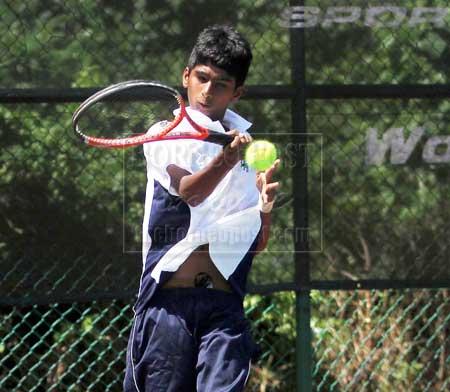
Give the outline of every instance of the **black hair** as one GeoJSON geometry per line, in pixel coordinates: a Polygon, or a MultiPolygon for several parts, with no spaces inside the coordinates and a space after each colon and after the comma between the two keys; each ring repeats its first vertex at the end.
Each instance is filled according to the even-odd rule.
{"type": "Polygon", "coordinates": [[[203,30],[199,35],[190,55],[187,66],[191,70],[197,65],[201,64],[205,65],[209,63],[224,70],[231,76],[235,78],[237,87],[241,85],[245,82],[252,59],[252,52],[248,41],[238,32],[229,26],[221,25],[214,25],[203,30]]]}

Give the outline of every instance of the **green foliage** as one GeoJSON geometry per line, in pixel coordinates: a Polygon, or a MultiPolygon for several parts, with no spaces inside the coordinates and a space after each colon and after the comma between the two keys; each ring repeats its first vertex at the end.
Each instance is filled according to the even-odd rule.
{"type": "Polygon", "coordinates": [[[252,323],[252,331],[256,341],[260,345],[261,353],[259,360],[253,364],[248,386],[250,391],[295,391],[295,384],[293,378],[286,376],[295,372],[295,337],[296,333],[294,309],[295,294],[291,292],[283,292],[267,296],[255,295],[247,296],[244,303],[247,316],[252,323]]]}
{"type": "Polygon", "coordinates": [[[405,290],[401,291],[389,290],[347,292],[343,291],[312,292],[313,311],[311,326],[313,330],[315,365],[313,369],[314,387],[315,391],[366,390],[375,389],[388,392],[394,390],[425,390],[433,384],[432,390],[443,391],[447,382],[446,357],[439,348],[448,346],[448,337],[446,333],[442,334],[448,325],[449,317],[447,311],[449,304],[448,290],[405,290]],[[424,345],[425,340],[430,351],[425,350],[424,345]]]}
{"type": "MultiPolygon", "coordinates": [[[[3,303],[71,302],[75,298],[85,298],[86,304],[2,308],[4,317],[0,326],[0,389],[35,390],[105,391],[120,388],[126,339],[130,323],[129,304],[92,304],[85,296],[137,290],[140,265],[140,247],[145,181],[145,168],[141,149],[118,152],[84,148],[72,136],[70,120],[77,103],[2,104],[0,105],[0,235],[1,291],[3,303]]],[[[335,100],[307,102],[309,244],[312,279],[448,279],[449,165],[424,163],[422,152],[429,137],[448,134],[450,103],[445,99],[335,100]],[[404,165],[391,164],[389,152],[381,165],[367,165],[367,129],[377,127],[379,138],[390,128],[404,127],[405,139],[420,125],[427,131],[404,165]]],[[[289,2],[233,0],[206,1],[34,1],[0,3],[0,76],[3,88],[65,88],[98,87],[126,79],[156,79],[178,86],[195,35],[208,24],[233,23],[249,38],[255,52],[248,85],[289,85],[292,77],[290,39],[300,31],[287,29],[279,22],[289,2]]],[[[315,384],[317,390],[381,390],[431,390],[448,390],[448,293],[444,290],[437,293],[348,292],[312,292],[315,384]]],[[[393,28],[364,26],[364,13],[371,2],[354,0],[351,5],[363,9],[359,22],[304,30],[307,84],[381,84],[448,83],[448,27],[423,24],[412,27],[405,23],[393,28]]],[[[281,183],[269,247],[255,259],[250,280],[253,285],[294,281],[294,241],[293,204],[305,195],[294,194],[296,183],[292,145],[299,145],[291,125],[294,109],[288,99],[243,99],[235,108],[253,122],[253,135],[271,140],[280,147],[282,167],[277,176],[281,183]]],[[[252,390],[294,391],[295,333],[294,293],[281,293],[269,296],[252,295],[244,303],[263,354],[250,379],[252,390]]],[[[448,7],[445,1],[394,1],[400,7],[448,7]]],[[[326,9],[337,5],[335,1],[308,1],[308,5],[326,9]]]]}

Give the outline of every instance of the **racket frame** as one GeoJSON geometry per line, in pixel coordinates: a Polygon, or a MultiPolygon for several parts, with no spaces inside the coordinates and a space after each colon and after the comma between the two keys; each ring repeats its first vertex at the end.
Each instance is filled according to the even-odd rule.
{"type": "Polygon", "coordinates": [[[233,141],[233,136],[223,133],[211,130],[198,124],[191,118],[187,112],[183,97],[177,90],[173,88],[156,81],[138,80],[130,80],[111,85],[97,92],[81,103],[72,116],[72,123],[75,134],[87,145],[105,148],[122,148],[134,146],[150,142],[161,140],[192,139],[205,141],[225,146],[233,141]],[[138,87],[146,87],[159,88],[165,92],[170,94],[178,103],[180,109],[175,118],[156,134],[141,133],[133,136],[121,138],[103,138],[86,135],[80,128],[79,120],[83,115],[92,105],[113,95],[119,93],[132,89],[138,87]],[[168,134],[177,127],[183,119],[187,120],[195,131],[168,134]]]}

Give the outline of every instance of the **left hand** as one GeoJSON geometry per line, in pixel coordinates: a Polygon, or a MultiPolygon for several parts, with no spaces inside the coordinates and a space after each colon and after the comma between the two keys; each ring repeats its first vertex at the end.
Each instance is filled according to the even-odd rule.
{"type": "Polygon", "coordinates": [[[256,185],[260,193],[263,204],[272,202],[275,198],[276,190],[279,186],[279,182],[271,182],[274,173],[278,168],[280,163],[280,159],[277,159],[271,167],[264,171],[257,172],[256,177],[256,185]]]}

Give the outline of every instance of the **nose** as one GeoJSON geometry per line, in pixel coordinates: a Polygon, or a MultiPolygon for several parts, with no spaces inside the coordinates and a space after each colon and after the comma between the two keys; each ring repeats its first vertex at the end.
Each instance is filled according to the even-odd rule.
{"type": "Polygon", "coordinates": [[[212,95],[213,91],[213,87],[211,81],[210,81],[206,83],[205,83],[203,88],[202,91],[202,96],[206,97],[210,97],[212,95]]]}

